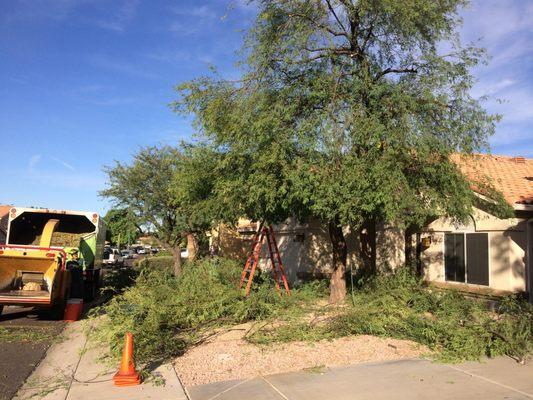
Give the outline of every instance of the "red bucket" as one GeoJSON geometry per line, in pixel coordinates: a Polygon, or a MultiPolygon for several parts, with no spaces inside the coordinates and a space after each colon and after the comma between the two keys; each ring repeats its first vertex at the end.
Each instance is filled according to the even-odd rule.
{"type": "Polygon", "coordinates": [[[64,320],[68,322],[73,322],[79,320],[82,314],[83,310],[83,299],[72,298],[68,300],[66,306],[64,316],[64,320]]]}

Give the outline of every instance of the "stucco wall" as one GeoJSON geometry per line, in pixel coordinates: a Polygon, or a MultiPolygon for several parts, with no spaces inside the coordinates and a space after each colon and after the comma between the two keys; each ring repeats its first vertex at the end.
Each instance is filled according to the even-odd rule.
{"type": "MultiPolygon", "coordinates": [[[[274,232],[288,280],[292,283],[299,279],[308,279],[314,276],[318,277],[330,274],[332,261],[331,246],[327,229],[315,220],[304,224],[298,223],[295,219],[291,218],[283,223],[274,226],[274,232]]],[[[213,237],[219,247],[221,256],[237,259],[244,261],[252,245],[253,233],[257,226],[246,220],[240,220],[236,229],[223,226],[213,233],[213,237]]],[[[260,268],[267,270],[271,269],[267,244],[265,239],[261,251],[260,268]]]]}
{"type": "Polygon", "coordinates": [[[448,219],[442,218],[431,223],[422,233],[422,237],[431,237],[431,246],[422,250],[420,258],[426,280],[445,282],[444,262],[444,233],[453,232],[488,232],[489,250],[489,287],[497,290],[520,291],[526,290],[525,280],[526,276],[526,259],[527,237],[526,220],[517,218],[505,219],[499,219],[476,208],[472,215],[472,220],[465,225],[458,226],[448,219]]]}
{"type": "MultiPolygon", "coordinates": [[[[306,223],[299,223],[293,218],[289,218],[284,223],[273,226],[283,263],[288,279],[292,283],[300,279],[306,280],[315,277],[321,277],[330,275],[332,265],[332,252],[327,227],[316,220],[312,220],[306,223]]],[[[219,255],[244,261],[252,245],[253,233],[258,226],[247,220],[240,220],[235,229],[222,226],[212,233],[213,240],[220,250],[219,255]]],[[[376,259],[378,267],[388,270],[397,268],[405,263],[405,240],[403,230],[389,226],[378,226],[376,233],[376,259]]],[[[347,226],[343,230],[347,245],[347,269],[356,271],[362,263],[357,257],[359,244],[356,236],[347,226]]],[[[260,267],[267,270],[271,268],[268,258],[268,248],[265,241],[262,248],[260,267]]]]}

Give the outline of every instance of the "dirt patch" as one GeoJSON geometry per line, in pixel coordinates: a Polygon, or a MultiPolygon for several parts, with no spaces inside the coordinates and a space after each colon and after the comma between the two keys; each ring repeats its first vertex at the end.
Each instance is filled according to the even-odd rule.
{"type": "Polygon", "coordinates": [[[23,383],[43,358],[47,350],[64,325],[63,321],[54,321],[42,319],[31,310],[7,307],[0,318],[0,400],[8,400],[12,398],[23,383]]]}
{"type": "Polygon", "coordinates": [[[366,335],[352,336],[329,341],[325,340],[313,343],[297,342],[267,346],[259,346],[246,342],[243,337],[251,326],[241,325],[228,332],[217,335],[200,345],[190,350],[184,355],[175,360],[175,367],[184,385],[192,386],[227,380],[243,379],[259,375],[268,375],[278,373],[305,369],[311,372],[321,370],[326,367],[349,365],[360,362],[392,360],[417,357],[427,352],[427,349],[412,341],[376,337],[366,335]]]}

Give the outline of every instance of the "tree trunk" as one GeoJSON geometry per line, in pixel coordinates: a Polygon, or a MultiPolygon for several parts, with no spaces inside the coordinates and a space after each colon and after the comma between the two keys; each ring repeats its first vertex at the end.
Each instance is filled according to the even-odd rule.
{"type": "Polygon", "coordinates": [[[173,272],[174,276],[178,276],[181,274],[182,268],[181,250],[179,247],[175,247],[177,248],[172,249],[173,259],[174,259],[173,266],[173,272]]]}
{"type": "Polygon", "coordinates": [[[358,231],[359,252],[360,268],[362,275],[367,276],[374,275],[376,272],[376,225],[374,219],[367,219],[358,231]]]}
{"type": "Polygon", "coordinates": [[[191,261],[195,261],[197,258],[199,250],[199,243],[198,239],[195,234],[189,233],[191,234],[187,234],[187,240],[188,260],[191,261]]]}
{"type": "Polygon", "coordinates": [[[336,304],[344,301],[346,294],[346,284],[345,277],[347,258],[347,247],[342,228],[337,221],[331,221],[329,224],[329,234],[333,252],[333,270],[330,281],[330,296],[329,300],[330,304],[336,304]]]}

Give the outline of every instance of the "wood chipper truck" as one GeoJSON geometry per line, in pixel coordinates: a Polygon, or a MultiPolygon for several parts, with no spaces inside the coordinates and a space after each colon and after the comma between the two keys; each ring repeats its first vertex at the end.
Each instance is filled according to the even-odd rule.
{"type": "Polygon", "coordinates": [[[0,246],[0,312],[4,305],[16,305],[35,306],[54,309],[60,316],[68,298],[82,296],[89,301],[96,293],[99,283],[106,229],[104,222],[97,213],[72,211],[12,207],[9,213],[6,244],[0,246]],[[76,295],[71,297],[74,288],[76,288],[76,295]]]}

